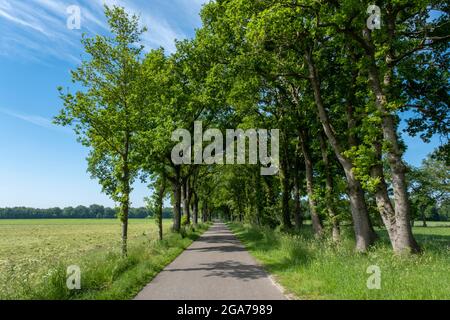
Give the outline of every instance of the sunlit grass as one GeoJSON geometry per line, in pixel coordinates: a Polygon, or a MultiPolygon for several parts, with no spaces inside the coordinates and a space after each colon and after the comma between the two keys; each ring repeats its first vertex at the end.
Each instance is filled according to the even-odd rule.
{"type": "MultiPolygon", "coordinates": [[[[450,228],[446,227],[420,228],[414,228],[414,232],[421,243],[423,248],[423,253],[419,255],[410,257],[400,257],[393,255],[388,243],[382,240],[366,254],[356,254],[353,249],[353,241],[349,230],[344,229],[344,236],[341,245],[337,246],[327,239],[315,241],[308,226],[301,233],[291,234],[283,234],[277,231],[261,228],[231,224],[233,230],[255,257],[263,263],[269,272],[275,275],[280,284],[299,299],[450,299],[450,228]],[[372,265],[378,265],[381,270],[381,289],[368,289],[366,284],[370,274],[366,273],[367,268],[372,265]]],[[[380,232],[383,240],[385,234],[380,232]]]]}
{"type": "Polygon", "coordinates": [[[164,220],[165,239],[161,242],[157,240],[157,227],[154,220],[146,219],[131,219],[129,227],[129,255],[124,259],[120,252],[120,223],[114,219],[72,219],[70,220],[0,220],[0,299],[131,299],[153,277],[189,245],[206,227],[193,231],[189,229],[185,237],[170,232],[171,220],[164,220]],[[81,279],[82,289],[71,291],[66,288],[66,270],[69,265],[80,265],[82,275],[81,279]]]}

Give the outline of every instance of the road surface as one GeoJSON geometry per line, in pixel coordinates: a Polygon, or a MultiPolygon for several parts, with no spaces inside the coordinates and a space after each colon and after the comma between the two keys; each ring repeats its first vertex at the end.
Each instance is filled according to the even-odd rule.
{"type": "Polygon", "coordinates": [[[135,300],[281,300],[286,299],[278,287],[273,283],[264,270],[260,267],[226,225],[222,223],[216,223],[160,273],[136,296],[135,300]]]}

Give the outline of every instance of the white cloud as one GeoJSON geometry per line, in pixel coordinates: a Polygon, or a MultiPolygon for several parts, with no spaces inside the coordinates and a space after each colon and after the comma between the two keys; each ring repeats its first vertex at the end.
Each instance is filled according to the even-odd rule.
{"type": "Polygon", "coordinates": [[[52,120],[49,119],[38,115],[34,115],[19,113],[16,112],[5,108],[0,108],[0,113],[2,113],[12,117],[26,122],[43,128],[49,129],[60,130],[68,132],[71,132],[66,128],[60,127],[52,123],[52,120]]]}
{"type": "Polygon", "coordinates": [[[141,18],[143,24],[147,26],[148,30],[143,36],[143,41],[144,45],[148,48],[156,48],[161,46],[165,48],[167,52],[172,53],[176,51],[175,43],[175,39],[182,39],[186,37],[185,35],[171,27],[168,22],[164,20],[160,20],[153,17],[145,16],[141,18]]]}
{"type": "Polygon", "coordinates": [[[104,5],[117,5],[122,6],[129,12],[139,15],[142,25],[148,26],[148,31],[142,36],[142,40],[147,50],[153,48],[164,47],[169,54],[175,51],[175,39],[185,39],[186,35],[181,26],[198,25],[198,12],[201,6],[207,0],[175,0],[170,4],[180,12],[176,17],[165,12],[169,6],[147,1],[103,0],[30,0],[26,1],[8,0],[0,0],[0,27],[2,31],[0,35],[0,55],[7,56],[13,59],[23,59],[36,60],[48,63],[55,59],[64,60],[78,65],[82,51],[80,40],[82,32],[90,34],[104,34],[107,30],[107,24],[103,13],[104,5]],[[81,6],[81,30],[69,30],[66,26],[66,20],[68,16],[66,12],[67,7],[74,4],[81,6]]]}
{"type": "Polygon", "coordinates": [[[18,18],[11,15],[7,12],[1,9],[0,10],[0,16],[1,16],[11,21],[19,24],[23,26],[28,27],[47,35],[47,34],[40,26],[27,22],[24,20],[18,18]]]}
{"type": "Polygon", "coordinates": [[[62,1],[57,4],[53,1],[34,0],[25,2],[20,1],[0,0],[0,25],[3,24],[8,31],[1,34],[0,50],[2,54],[14,58],[17,56],[21,59],[42,60],[55,59],[66,60],[73,63],[78,61],[73,57],[76,57],[79,50],[79,35],[66,28],[66,19],[65,6],[62,1]]]}
{"type": "Polygon", "coordinates": [[[175,39],[182,39],[187,38],[185,34],[175,26],[173,21],[171,22],[166,18],[160,15],[151,14],[147,8],[141,7],[136,5],[135,2],[119,0],[95,0],[96,7],[98,15],[103,15],[103,11],[104,5],[111,6],[115,5],[124,7],[126,11],[132,14],[135,14],[140,17],[141,26],[146,26],[148,30],[142,37],[143,43],[147,49],[153,48],[157,48],[161,46],[165,48],[167,52],[171,53],[175,51],[175,39]]]}

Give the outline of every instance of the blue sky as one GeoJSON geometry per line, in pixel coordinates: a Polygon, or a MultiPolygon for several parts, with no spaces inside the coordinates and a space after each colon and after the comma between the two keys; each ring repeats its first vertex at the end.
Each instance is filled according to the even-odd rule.
{"type": "MultiPolygon", "coordinates": [[[[88,1],[36,0],[0,0],[0,147],[2,151],[0,159],[0,207],[11,206],[21,206],[42,207],[86,205],[94,203],[110,206],[115,205],[102,192],[97,182],[86,173],[86,163],[87,149],[78,144],[71,130],[54,126],[51,122],[52,117],[57,114],[61,106],[57,90],[58,86],[71,86],[69,71],[79,63],[82,52],[80,41],[82,32],[106,34],[106,22],[103,16],[103,3],[123,5],[128,11],[140,14],[142,23],[150,29],[142,38],[147,49],[163,46],[169,53],[174,51],[174,39],[191,38],[194,34],[194,30],[202,24],[198,14],[204,0],[170,0],[114,1],[92,0],[88,1]],[[81,8],[81,30],[71,30],[66,27],[67,7],[76,4],[81,8]]],[[[132,198],[133,206],[143,206],[143,197],[149,195],[146,186],[136,183],[132,198]]]]}
{"type": "MultiPolygon", "coordinates": [[[[0,207],[25,206],[44,208],[58,206],[90,205],[94,203],[110,206],[115,205],[101,190],[97,182],[86,173],[86,163],[87,149],[78,144],[71,130],[54,126],[50,121],[61,107],[56,88],[71,85],[69,71],[79,63],[82,52],[80,40],[82,32],[90,34],[107,32],[102,10],[103,3],[123,5],[128,11],[140,14],[141,20],[150,30],[142,37],[147,49],[163,46],[169,53],[174,51],[174,39],[190,38],[201,24],[198,14],[204,0],[154,0],[118,1],[90,0],[81,1],[69,0],[0,0],[0,147],[2,151],[0,158],[0,207]],[[66,27],[67,7],[76,4],[81,8],[81,30],[71,30],[66,27]]],[[[423,158],[435,148],[437,141],[429,145],[424,144],[417,138],[404,137],[409,149],[404,157],[409,163],[418,166],[423,158]]],[[[143,206],[143,197],[149,195],[146,186],[136,183],[132,198],[133,206],[143,206]]]]}

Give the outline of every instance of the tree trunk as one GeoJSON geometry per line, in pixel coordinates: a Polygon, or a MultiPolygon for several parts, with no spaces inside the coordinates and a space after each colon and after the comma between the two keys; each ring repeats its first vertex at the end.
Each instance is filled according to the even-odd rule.
{"type": "Polygon", "coordinates": [[[207,222],[207,214],[208,210],[206,201],[203,201],[202,206],[202,222],[205,223],[207,222]]]}
{"type": "Polygon", "coordinates": [[[303,129],[299,131],[299,140],[301,144],[302,151],[305,164],[306,182],[306,186],[308,197],[308,201],[310,209],[312,224],[315,236],[321,236],[323,232],[323,227],[320,220],[317,210],[317,205],[315,199],[314,193],[313,170],[313,165],[312,160],[309,149],[306,143],[307,139],[307,135],[303,129]]]}
{"type": "Polygon", "coordinates": [[[290,217],[289,201],[290,197],[289,179],[289,175],[288,156],[286,138],[283,133],[282,144],[282,152],[283,156],[280,160],[280,174],[282,197],[282,219],[283,227],[287,229],[291,229],[292,225],[290,217]]]}
{"type": "Polygon", "coordinates": [[[185,215],[187,224],[190,224],[190,206],[189,208],[191,195],[189,178],[188,177],[182,179],[182,195],[183,211],[183,215],[185,215]]]}
{"type": "Polygon", "coordinates": [[[255,189],[256,209],[256,213],[257,221],[258,225],[262,225],[263,221],[264,205],[264,201],[262,193],[261,178],[261,176],[259,171],[260,170],[256,171],[255,180],[255,189]]]}
{"type": "MultiPolygon", "coordinates": [[[[376,98],[375,102],[378,110],[381,114],[382,120],[381,124],[383,133],[384,140],[388,145],[387,158],[391,170],[392,182],[392,186],[394,191],[395,211],[396,233],[395,247],[397,252],[402,252],[407,251],[415,253],[421,251],[412,233],[412,229],[410,223],[410,206],[405,176],[406,168],[402,158],[402,153],[398,138],[396,125],[394,117],[387,109],[387,98],[382,88],[378,69],[375,63],[375,59],[373,55],[369,55],[370,62],[369,69],[369,81],[373,92],[376,98]]],[[[386,79],[387,85],[390,80],[386,79]]]]}
{"type": "Polygon", "coordinates": [[[239,222],[243,223],[243,216],[244,208],[242,207],[242,203],[238,198],[237,202],[238,208],[238,216],[239,222]]]}
{"type": "Polygon", "coordinates": [[[296,158],[295,164],[296,162],[294,177],[293,176],[294,192],[294,218],[296,227],[298,230],[302,227],[303,223],[303,217],[301,209],[300,194],[300,181],[298,172],[299,170],[298,159],[298,155],[296,158]]]}
{"type": "Polygon", "coordinates": [[[274,181],[272,176],[263,176],[263,179],[267,187],[267,199],[269,206],[273,206],[276,202],[276,198],[273,184],[274,184],[275,181],[274,181]]]}
{"type": "Polygon", "coordinates": [[[193,193],[193,221],[194,225],[198,225],[198,206],[199,200],[197,195],[195,191],[193,193]]]}
{"type": "Polygon", "coordinates": [[[319,76],[310,51],[308,48],[305,52],[305,60],[308,66],[309,72],[309,77],[313,91],[318,114],[326,135],[338,159],[344,170],[348,185],[348,190],[350,201],[352,217],[354,227],[356,242],[356,250],[362,252],[366,251],[375,241],[376,235],[371,226],[362,188],[353,171],[353,163],[343,155],[341,147],[335,135],[330,123],[327,112],[324,106],[321,94],[319,76]]]}
{"type": "Polygon", "coordinates": [[[423,227],[427,227],[427,223],[426,219],[425,210],[424,208],[421,208],[421,212],[422,224],[423,227]]]}
{"type": "Polygon", "coordinates": [[[189,194],[188,196],[189,190],[189,182],[188,178],[182,178],[181,191],[182,214],[182,215],[187,217],[186,218],[187,223],[190,223],[190,219],[189,200],[189,194]]]}
{"type": "Polygon", "coordinates": [[[381,161],[382,161],[382,151],[380,143],[375,143],[376,157],[377,157],[375,165],[371,169],[371,176],[379,180],[378,184],[375,191],[375,198],[378,210],[382,218],[383,222],[386,227],[390,241],[394,251],[397,251],[396,246],[396,229],[395,212],[388,194],[387,185],[386,181],[385,181],[383,169],[381,161]]]}
{"type": "Polygon", "coordinates": [[[163,223],[162,225],[163,215],[162,204],[158,206],[158,228],[159,240],[163,240],[163,223]]]}
{"type": "Polygon", "coordinates": [[[157,213],[157,219],[159,235],[159,240],[163,240],[163,223],[162,225],[163,217],[163,203],[166,185],[165,177],[161,177],[159,183],[157,187],[157,202],[156,200],[157,209],[156,207],[157,213]]]}
{"type": "Polygon", "coordinates": [[[180,169],[179,165],[174,167],[175,171],[175,177],[172,182],[173,190],[174,202],[173,211],[174,217],[173,230],[176,232],[180,232],[181,224],[181,188],[180,173],[180,169]]]}
{"type": "Polygon", "coordinates": [[[127,247],[128,229],[128,213],[125,213],[124,209],[125,210],[129,211],[123,207],[125,206],[122,206],[122,215],[123,213],[122,222],[122,255],[125,256],[126,256],[128,252],[127,247]]]}
{"type": "Polygon", "coordinates": [[[326,192],[325,199],[327,211],[332,223],[332,238],[334,242],[340,242],[340,228],[339,221],[335,212],[335,209],[333,197],[333,178],[330,165],[328,154],[327,146],[325,140],[324,134],[322,131],[319,135],[320,145],[325,174],[326,192]]]}
{"type": "Polygon", "coordinates": [[[128,222],[130,199],[130,194],[131,190],[130,183],[130,173],[128,164],[129,142],[129,136],[130,135],[126,134],[125,139],[125,153],[123,158],[122,177],[123,175],[122,184],[121,206],[120,213],[120,217],[122,225],[122,255],[125,256],[127,255],[127,246],[128,226],[128,222]]]}
{"type": "Polygon", "coordinates": [[[354,228],[356,240],[356,250],[362,252],[366,251],[371,244],[373,244],[376,239],[376,235],[374,232],[368,217],[367,209],[364,197],[364,193],[361,185],[354,175],[353,172],[347,169],[345,172],[347,178],[348,184],[348,193],[350,201],[354,228]]]}

